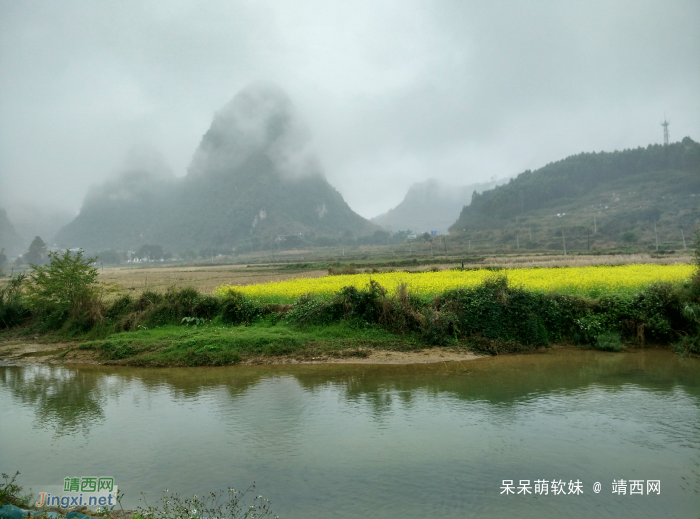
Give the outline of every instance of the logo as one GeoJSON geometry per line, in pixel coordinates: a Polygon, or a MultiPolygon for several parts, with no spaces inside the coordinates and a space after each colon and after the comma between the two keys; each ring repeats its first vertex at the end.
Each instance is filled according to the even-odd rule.
{"type": "Polygon", "coordinates": [[[62,487],[58,485],[45,487],[43,492],[39,492],[39,501],[34,504],[40,508],[50,506],[64,508],[76,506],[81,507],[108,507],[117,505],[118,486],[114,484],[114,478],[102,476],[90,476],[86,477],[66,477],[62,487]]]}

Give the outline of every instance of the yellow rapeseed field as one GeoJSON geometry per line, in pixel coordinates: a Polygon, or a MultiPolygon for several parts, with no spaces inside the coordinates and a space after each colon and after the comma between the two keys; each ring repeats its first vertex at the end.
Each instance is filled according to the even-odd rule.
{"type": "Polygon", "coordinates": [[[410,292],[418,296],[427,297],[452,289],[477,286],[489,278],[496,276],[507,276],[509,285],[539,292],[551,292],[596,297],[603,295],[631,293],[651,284],[662,282],[679,283],[690,278],[696,267],[692,265],[671,265],[633,264],[618,266],[589,266],[585,267],[508,269],[499,271],[479,270],[466,271],[454,270],[415,273],[401,272],[330,276],[312,279],[302,278],[244,286],[224,285],[217,288],[214,293],[223,295],[230,290],[235,290],[262,301],[273,303],[289,303],[306,294],[330,296],[347,286],[366,287],[370,280],[375,280],[392,295],[401,284],[406,284],[410,292]]]}

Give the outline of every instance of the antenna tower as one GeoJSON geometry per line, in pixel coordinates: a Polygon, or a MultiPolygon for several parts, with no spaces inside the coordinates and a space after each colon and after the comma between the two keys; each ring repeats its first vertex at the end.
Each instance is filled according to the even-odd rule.
{"type": "Polygon", "coordinates": [[[669,136],[668,127],[670,123],[666,119],[664,116],[664,120],[662,124],[661,122],[661,125],[664,129],[664,144],[665,146],[669,144],[669,136]]]}

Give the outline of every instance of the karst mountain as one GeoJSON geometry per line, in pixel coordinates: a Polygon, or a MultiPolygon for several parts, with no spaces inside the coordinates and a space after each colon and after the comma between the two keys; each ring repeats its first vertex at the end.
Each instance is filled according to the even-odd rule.
{"type": "Polygon", "coordinates": [[[185,176],[178,179],[156,154],[142,151],[134,154],[120,173],[90,191],[78,216],[57,234],[55,242],[64,247],[80,247],[87,251],[111,249],[134,250],[144,244],[157,244],[173,252],[189,249],[244,246],[248,243],[261,247],[272,244],[278,237],[293,235],[318,236],[361,235],[370,233],[379,228],[354,212],[325,178],[321,165],[310,149],[308,132],[287,95],[274,85],[258,83],[244,89],[216,114],[209,129],[202,138],[185,176]]]}

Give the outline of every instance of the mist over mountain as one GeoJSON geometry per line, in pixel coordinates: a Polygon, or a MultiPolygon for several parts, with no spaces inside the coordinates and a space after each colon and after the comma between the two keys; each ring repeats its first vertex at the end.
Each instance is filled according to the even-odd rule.
{"type": "Polygon", "coordinates": [[[59,230],[73,219],[74,215],[70,211],[52,206],[45,206],[37,204],[18,203],[15,201],[2,208],[4,215],[0,217],[3,222],[0,226],[0,248],[5,248],[5,253],[10,257],[20,255],[27,251],[28,246],[36,236],[40,236],[49,244],[53,244],[54,237],[59,230]]]}
{"type": "Polygon", "coordinates": [[[463,207],[471,202],[472,194],[493,188],[506,180],[479,183],[462,186],[453,186],[440,183],[437,179],[432,178],[425,181],[413,184],[408,190],[403,200],[394,208],[383,214],[372,218],[373,222],[391,231],[408,230],[419,233],[434,231],[445,233],[458,217],[463,207]]]}
{"type": "Polygon", "coordinates": [[[8,217],[6,210],[0,207],[0,252],[4,249],[4,253],[9,256],[20,254],[22,250],[22,240],[20,236],[17,232],[13,224],[8,217]]]}
{"type": "Polygon", "coordinates": [[[525,171],[506,184],[473,196],[471,203],[463,209],[458,219],[449,229],[454,233],[495,245],[499,243],[537,248],[545,247],[563,248],[562,232],[566,234],[571,249],[573,240],[589,240],[633,244],[645,244],[655,249],[658,242],[663,247],[683,247],[683,240],[692,234],[700,222],[700,144],[686,136],[681,142],[612,152],[582,153],[546,165],[534,171],[525,171]]]}
{"type": "Polygon", "coordinates": [[[352,211],[343,198],[325,179],[320,164],[309,148],[309,135],[289,98],[277,86],[256,82],[240,92],[215,117],[194,155],[185,178],[176,178],[154,154],[132,157],[122,171],[102,185],[94,187],[87,196],[78,217],[59,232],[56,239],[62,245],[94,251],[112,248],[133,250],[143,244],[158,244],[171,251],[209,247],[231,247],[248,242],[263,246],[273,243],[277,236],[302,233],[311,236],[363,235],[376,230],[376,226],[352,211]]]}

